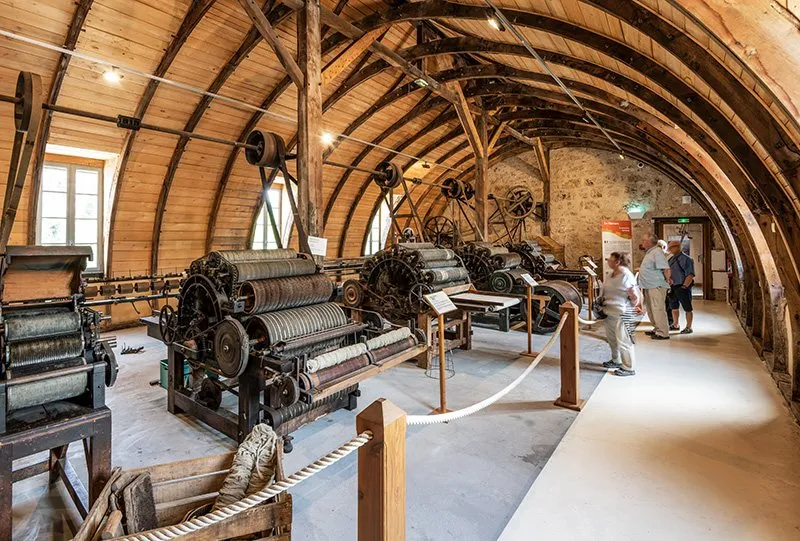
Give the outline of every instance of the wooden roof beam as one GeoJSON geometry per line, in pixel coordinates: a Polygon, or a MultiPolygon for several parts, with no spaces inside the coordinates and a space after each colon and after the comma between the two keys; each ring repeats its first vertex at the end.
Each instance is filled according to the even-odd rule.
{"type": "Polygon", "coordinates": [[[238,0],[255,27],[277,55],[280,62],[286,70],[295,85],[301,87],[304,82],[304,76],[297,63],[290,53],[283,45],[261,9],[254,0],[238,0]]]}

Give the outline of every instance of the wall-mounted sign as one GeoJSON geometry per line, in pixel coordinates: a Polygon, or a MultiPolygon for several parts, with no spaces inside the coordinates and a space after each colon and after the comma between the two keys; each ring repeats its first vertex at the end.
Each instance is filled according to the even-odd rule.
{"type": "Polygon", "coordinates": [[[308,239],[309,248],[312,255],[319,256],[326,256],[327,252],[327,239],[319,237],[309,236],[308,239]]]}
{"type": "Polygon", "coordinates": [[[601,222],[602,242],[603,268],[603,273],[604,279],[610,278],[611,270],[608,266],[607,259],[611,253],[616,252],[632,254],[632,226],[630,221],[622,220],[604,220],[601,222]]]}

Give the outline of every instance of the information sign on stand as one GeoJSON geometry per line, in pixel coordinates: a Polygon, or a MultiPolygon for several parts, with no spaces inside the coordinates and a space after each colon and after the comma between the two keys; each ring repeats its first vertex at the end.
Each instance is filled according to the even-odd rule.
{"type": "Polygon", "coordinates": [[[601,220],[602,244],[603,270],[604,279],[610,277],[612,271],[608,266],[606,262],[611,253],[616,252],[632,253],[632,226],[631,221],[625,220],[601,220]]]}
{"type": "Polygon", "coordinates": [[[529,274],[528,273],[524,273],[520,275],[523,281],[529,286],[533,288],[539,285],[537,281],[529,274]]]}
{"type": "Polygon", "coordinates": [[[424,299],[429,306],[433,309],[437,316],[458,310],[455,305],[445,292],[441,291],[425,295],[424,294],[424,299]]]}
{"type": "Polygon", "coordinates": [[[588,266],[584,266],[583,268],[590,276],[595,277],[597,276],[597,274],[592,267],[588,266]]]}
{"type": "Polygon", "coordinates": [[[592,269],[596,269],[598,267],[596,263],[591,259],[588,259],[589,267],[590,265],[592,269]]]}

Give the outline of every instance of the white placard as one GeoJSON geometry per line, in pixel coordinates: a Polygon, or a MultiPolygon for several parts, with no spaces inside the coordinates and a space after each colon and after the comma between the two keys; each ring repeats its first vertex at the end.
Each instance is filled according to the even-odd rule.
{"type": "Polygon", "coordinates": [[[597,275],[595,271],[589,266],[588,265],[583,267],[583,269],[591,276],[596,277],[597,275]]]}
{"type": "Polygon", "coordinates": [[[726,254],[724,250],[712,250],[712,271],[722,271],[727,272],[726,254]]]}
{"type": "Polygon", "coordinates": [[[529,274],[528,273],[524,273],[520,275],[524,282],[531,287],[534,287],[538,286],[538,282],[529,274]]]}
{"type": "Polygon", "coordinates": [[[312,255],[325,257],[327,253],[327,238],[323,238],[319,237],[309,236],[308,239],[309,248],[312,255]]]}
{"type": "Polygon", "coordinates": [[[596,269],[598,266],[592,259],[588,259],[587,261],[592,268],[592,269],[596,269]]]}
{"type": "Polygon", "coordinates": [[[457,310],[457,308],[447,294],[441,291],[425,295],[424,298],[438,316],[444,314],[457,310]]]}
{"type": "Polygon", "coordinates": [[[721,271],[713,271],[712,273],[713,289],[728,289],[729,281],[727,272],[721,271]]]}

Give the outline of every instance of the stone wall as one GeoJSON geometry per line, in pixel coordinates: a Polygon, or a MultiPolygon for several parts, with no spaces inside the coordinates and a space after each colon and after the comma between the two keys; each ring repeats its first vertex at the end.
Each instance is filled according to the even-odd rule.
{"type": "MultiPolygon", "coordinates": [[[[698,203],[683,204],[682,197],[687,194],[670,180],[649,166],[639,167],[637,161],[629,158],[621,160],[617,154],[589,149],[565,148],[551,152],[551,237],[565,245],[566,264],[574,268],[580,255],[591,254],[599,263],[602,253],[600,225],[602,220],[629,219],[623,206],[634,202],[647,210],[642,220],[633,220],[634,245],[634,265],[638,266],[643,254],[636,249],[641,233],[654,230],[650,219],[657,217],[686,216],[707,216],[698,203]]],[[[528,186],[539,201],[543,198],[542,183],[538,176],[535,152],[529,152],[496,165],[489,170],[490,192],[502,195],[510,187],[522,184],[528,186]]],[[[533,237],[541,233],[540,223],[532,226],[533,237]]]]}

